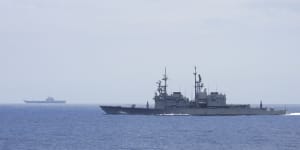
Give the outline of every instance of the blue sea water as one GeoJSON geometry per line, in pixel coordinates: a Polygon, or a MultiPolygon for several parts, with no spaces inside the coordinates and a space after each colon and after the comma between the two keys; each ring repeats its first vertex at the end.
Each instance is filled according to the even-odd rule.
{"type": "Polygon", "coordinates": [[[49,105],[0,105],[0,150],[120,150],[138,150],[142,149],[151,150],[192,150],[209,149],[252,150],[300,150],[300,115],[294,112],[300,112],[300,105],[289,106],[294,115],[272,116],[169,116],[117,115],[104,115],[104,112],[96,105],[57,105],[53,106],[49,105]]]}

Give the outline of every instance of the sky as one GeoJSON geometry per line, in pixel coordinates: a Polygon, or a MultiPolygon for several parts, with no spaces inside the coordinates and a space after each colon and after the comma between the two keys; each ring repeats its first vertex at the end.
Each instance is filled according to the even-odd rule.
{"type": "Polygon", "coordinates": [[[152,104],[157,81],[161,79],[165,66],[168,73],[168,92],[180,91],[189,98],[193,96],[193,70],[196,65],[205,85],[209,91],[216,91],[227,94],[227,103],[234,104],[257,104],[261,99],[264,103],[273,104],[299,104],[300,100],[300,49],[300,2],[296,0],[162,0],[24,0],[0,0],[0,103],[22,103],[24,99],[44,99],[49,96],[66,100],[70,103],[121,104],[145,104],[147,100],[152,104]]]}

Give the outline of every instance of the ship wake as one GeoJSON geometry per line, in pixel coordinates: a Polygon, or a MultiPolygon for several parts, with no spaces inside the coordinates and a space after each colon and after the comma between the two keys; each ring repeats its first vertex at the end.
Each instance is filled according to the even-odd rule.
{"type": "Polygon", "coordinates": [[[295,112],[297,113],[291,113],[285,115],[289,116],[300,116],[300,112],[295,112]]]}
{"type": "Polygon", "coordinates": [[[189,116],[191,114],[176,114],[170,113],[172,114],[158,114],[161,116],[189,116]]]}

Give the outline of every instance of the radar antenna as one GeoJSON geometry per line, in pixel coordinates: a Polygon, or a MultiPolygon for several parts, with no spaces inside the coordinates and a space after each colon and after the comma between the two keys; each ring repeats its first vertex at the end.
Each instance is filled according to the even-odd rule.
{"type": "Polygon", "coordinates": [[[197,69],[195,65],[195,69],[194,67],[195,70],[193,74],[194,74],[195,84],[195,88],[194,86],[195,90],[194,88],[195,92],[195,102],[199,97],[200,92],[201,94],[201,88],[203,87],[203,83],[201,83],[202,79],[200,74],[197,73],[197,69]],[[198,82],[197,79],[197,75],[198,77],[198,82]]]}
{"type": "Polygon", "coordinates": [[[159,96],[162,92],[161,80],[157,81],[159,82],[155,82],[158,84],[158,89],[157,89],[159,93],[159,96]]]}

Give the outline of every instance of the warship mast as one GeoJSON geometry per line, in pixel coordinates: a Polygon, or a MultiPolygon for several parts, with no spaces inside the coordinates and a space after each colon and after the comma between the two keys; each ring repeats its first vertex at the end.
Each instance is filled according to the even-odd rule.
{"type": "Polygon", "coordinates": [[[161,92],[165,95],[163,96],[167,96],[167,79],[168,81],[166,68],[165,66],[165,71],[163,77],[163,79],[162,79],[164,82],[164,86],[161,87],[163,87],[163,91],[161,92]]]}
{"type": "Polygon", "coordinates": [[[197,98],[197,69],[195,65],[194,70],[195,68],[195,72],[193,73],[195,78],[194,80],[195,84],[194,82],[195,86],[194,84],[195,96],[194,94],[195,98],[195,102],[197,98]]]}
{"type": "Polygon", "coordinates": [[[201,78],[200,74],[197,73],[197,69],[195,65],[195,72],[193,73],[194,75],[195,80],[194,78],[195,82],[194,80],[195,84],[194,86],[195,90],[194,88],[195,92],[195,102],[198,98],[199,100],[200,92],[201,94],[201,89],[203,86],[203,84],[201,84],[201,78]],[[198,77],[198,82],[197,79],[197,75],[198,77]]]}

